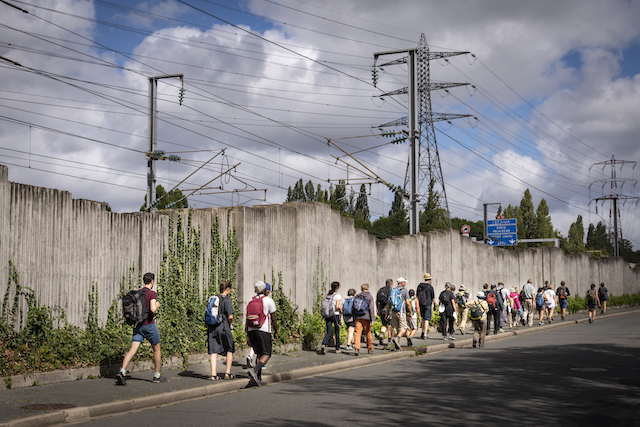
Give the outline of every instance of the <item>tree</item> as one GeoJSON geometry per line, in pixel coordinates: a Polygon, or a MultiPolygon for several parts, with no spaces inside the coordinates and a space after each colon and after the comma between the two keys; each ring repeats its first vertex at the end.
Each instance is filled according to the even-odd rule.
{"type": "Polygon", "coordinates": [[[537,226],[537,218],[529,189],[526,189],[519,208],[521,224],[518,222],[518,238],[523,239],[529,239],[536,238],[538,233],[537,226]],[[522,225],[522,230],[520,229],[522,225]]]}
{"type": "Polygon", "coordinates": [[[443,208],[439,208],[440,193],[434,190],[435,183],[436,183],[435,179],[432,179],[429,185],[428,198],[426,202],[423,206],[423,211],[420,212],[420,231],[431,231],[437,229],[444,229],[448,228],[446,218],[446,210],[443,208]]]}
{"type": "Polygon", "coordinates": [[[578,215],[577,220],[570,226],[567,239],[567,246],[570,251],[585,251],[584,238],[585,234],[584,230],[583,219],[581,215],[578,215]]]}
{"type": "Polygon", "coordinates": [[[611,255],[614,253],[613,246],[609,240],[609,236],[604,223],[601,221],[595,226],[592,224],[590,224],[588,229],[587,236],[587,242],[586,247],[590,250],[598,250],[602,251],[602,255],[611,255]]]}
{"type": "Polygon", "coordinates": [[[332,209],[338,210],[342,214],[350,214],[351,201],[347,195],[346,190],[346,185],[344,180],[340,180],[338,184],[335,187],[331,186],[330,191],[330,196],[329,201],[331,205],[332,209]]]}
{"type": "Polygon", "coordinates": [[[474,222],[466,219],[456,217],[452,217],[451,221],[453,229],[460,231],[463,225],[467,225],[471,228],[469,235],[471,237],[475,237],[477,241],[483,241],[484,237],[484,226],[482,220],[474,222]]]}
{"type": "MultiPolygon", "coordinates": [[[[161,185],[157,185],[156,190],[156,199],[158,201],[155,207],[159,210],[173,209],[184,208],[188,208],[188,200],[179,189],[175,189],[171,191],[167,194],[165,189],[161,185]]],[[[146,211],[147,196],[145,195],[143,204],[140,209],[140,211],[146,211]]]]}
{"type": "MultiPolygon", "coordinates": [[[[537,209],[536,214],[537,215],[536,222],[537,235],[531,238],[554,238],[555,236],[553,226],[551,222],[551,218],[549,215],[549,209],[545,199],[543,198],[540,202],[537,209]]],[[[550,242],[546,243],[547,242],[539,244],[539,246],[551,246],[554,244],[550,242]]]]}
{"type": "Polygon", "coordinates": [[[361,184],[360,191],[358,197],[355,204],[355,211],[354,216],[355,226],[359,228],[367,229],[367,230],[371,228],[370,216],[370,212],[368,204],[368,199],[365,184],[361,184]]]}
{"type": "Polygon", "coordinates": [[[289,186],[287,197],[287,202],[294,201],[307,201],[305,190],[302,178],[300,178],[294,186],[293,190],[289,186]]]}
{"type": "Polygon", "coordinates": [[[374,221],[370,230],[370,233],[380,238],[387,238],[404,235],[409,233],[409,224],[407,216],[407,210],[404,205],[403,194],[400,190],[394,193],[394,200],[392,203],[391,209],[387,217],[381,217],[374,221]]]}

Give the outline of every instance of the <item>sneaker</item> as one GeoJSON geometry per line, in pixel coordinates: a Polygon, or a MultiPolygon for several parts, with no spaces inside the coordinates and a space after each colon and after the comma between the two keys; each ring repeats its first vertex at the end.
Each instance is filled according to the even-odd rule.
{"type": "Polygon", "coordinates": [[[543,321],[539,321],[539,325],[543,325],[545,323],[543,321]]]}
{"type": "Polygon", "coordinates": [[[423,332],[420,337],[420,339],[424,340],[425,338],[426,340],[426,336],[423,332]]]}
{"type": "Polygon", "coordinates": [[[350,345],[348,345],[344,348],[347,350],[354,350],[354,347],[350,345]]]}
{"type": "Polygon", "coordinates": [[[321,347],[320,352],[320,354],[324,355],[325,353],[325,346],[324,343],[321,347]]]}
{"type": "Polygon", "coordinates": [[[565,321],[565,317],[563,316],[561,316],[561,321],[565,321]]]}
{"type": "Polygon", "coordinates": [[[252,356],[247,356],[246,361],[246,368],[249,369],[253,368],[252,356]]]}
{"type": "Polygon", "coordinates": [[[339,349],[336,349],[335,353],[338,354],[342,353],[341,349],[337,348],[339,349]]]}
{"type": "Polygon", "coordinates": [[[552,322],[552,321],[550,318],[548,323],[551,324],[552,322]]]}
{"type": "Polygon", "coordinates": [[[445,337],[444,335],[443,340],[448,340],[449,339],[446,335],[445,337]]]}
{"type": "Polygon", "coordinates": [[[393,338],[392,341],[396,350],[400,350],[401,348],[398,343],[397,340],[397,338],[393,338]]]}
{"type": "Polygon", "coordinates": [[[167,378],[165,377],[158,377],[154,376],[152,380],[153,383],[162,383],[167,382],[167,378]]]}
{"type": "Polygon", "coordinates": [[[359,349],[355,349],[355,353],[354,354],[355,356],[359,356],[359,349]]]}
{"type": "Polygon", "coordinates": [[[465,334],[464,330],[461,329],[460,332],[461,335],[464,335],[465,334]]]}
{"type": "Polygon", "coordinates": [[[380,346],[384,346],[383,340],[381,337],[379,340],[379,344],[380,346]]]}
{"type": "Polygon", "coordinates": [[[411,338],[407,338],[409,348],[410,347],[414,346],[413,345],[412,340],[411,338]]]}
{"type": "Polygon", "coordinates": [[[117,385],[120,385],[125,386],[126,384],[126,376],[119,372],[119,373],[116,374],[116,381],[117,385]]]}
{"type": "Polygon", "coordinates": [[[477,341],[475,340],[473,340],[472,344],[473,348],[476,348],[477,346],[477,341]]]}
{"type": "Polygon", "coordinates": [[[500,333],[504,333],[505,332],[503,328],[500,328],[499,331],[500,333]]]}
{"type": "Polygon", "coordinates": [[[251,380],[249,384],[248,383],[248,388],[252,383],[253,382],[256,386],[260,387],[266,384],[266,383],[260,380],[259,379],[254,369],[250,369],[248,372],[250,376],[251,380]]]}
{"type": "Polygon", "coordinates": [[[589,323],[593,323],[593,319],[591,318],[589,318],[589,323]]]}
{"type": "Polygon", "coordinates": [[[455,337],[453,335],[449,335],[449,340],[455,340],[455,337]]]}
{"type": "Polygon", "coordinates": [[[368,354],[373,354],[374,353],[374,349],[373,348],[368,350],[368,354]]]}

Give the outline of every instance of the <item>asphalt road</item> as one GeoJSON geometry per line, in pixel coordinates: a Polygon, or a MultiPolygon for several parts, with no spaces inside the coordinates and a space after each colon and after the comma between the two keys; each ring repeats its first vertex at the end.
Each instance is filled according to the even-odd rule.
{"type": "Polygon", "coordinates": [[[410,425],[555,425],[640,426],[640,313],[608,319],[601,317],[593,324],[586,323],[488,343],[484,349],[466,348],[359,368],[301,380],[277,384],[116,416],[93,420],[81,425],[100,426],[126,425],[183,426],[219,425],[226,426],[273,426],[410,425]]]}

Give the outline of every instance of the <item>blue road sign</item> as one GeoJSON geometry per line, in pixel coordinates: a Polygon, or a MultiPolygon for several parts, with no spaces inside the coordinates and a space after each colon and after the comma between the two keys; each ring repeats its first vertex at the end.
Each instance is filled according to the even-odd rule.
{"type": "Polygon", "coordinates": [[[494,246],[506,246],[515,245],[517,242],[517,221],[514,217],[509,219],[505,219],[487,220],[487,244],[494,246]]]}

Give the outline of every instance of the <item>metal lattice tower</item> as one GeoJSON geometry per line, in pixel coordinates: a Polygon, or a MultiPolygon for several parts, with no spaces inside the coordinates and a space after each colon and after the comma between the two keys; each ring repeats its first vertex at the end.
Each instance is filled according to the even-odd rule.
{"type": "Polygon", "coordinates": [[[374,54],[375,61],[381,55],[406,53],[410,55],[378,66],[383,66],[399,64],[408,64],[410,68],[409,73],[410,77],[409,86],[405,88],[383,94],[382,96],[409,94],[409,116],[378,126],[383,127],[409,125],[409,138],[415,137],[416,142],[414,147],[412,142],[404,185],[405,189],[410,183],[412,188],[409,195],[410,209],[410,234],[419,233],[419,226],[417,222],[417,207],[418,201],[427,202],[429,195],[429,186],[432,180],[435,184],[433,190],[439,194],[438,204],[437,208],[442,208],[446,216],[446,226],[451,227],[448,204],[433,122],[448,120],[472,116],[460,114],[438,113],[433,112],[431,104],[431,91],[453,87],[468,85],[468,83],[432,83],[430,77],[430,61],[469,53],[471,52],[430,52],[425,35],[422,34],[417,48],[383,52],[374,54]],[[415,121],[415,129],[411,128],[415,121]],[[413,73],[414,81],[410,78],[413,73]],[[413,186],[418,187],[414,192],[413,186]]]}
{"type": "Polygon", "coordinates": [[[610,194],[593,199],[596,203],[596,213],[597,211],[597,203],[601,201],[610,200],[609,224],[608,229],[613,241],[614,251],[614,256],[619,256],[619,243],[618,238],[622,239],[622,229],[617,226],[620,219],[620,212],[618,206],[618,200],[622,200],[625,203],[630,200],[635,200],[637,205],[640,198],[633,196],[621,195],[618,191],[618,183],[621,183],[620,190],[624,187],[625,182],[632,181],[634,188],[637,184],[637,180],[617,177],[616,166],[620,165],[621,171],[625,164],[631,164],[634,170],[637,163],[634,161],[618,160],[612,155],[612,160],[595,163],[588,170],[597,165],[602,165],[604,170],[608,165],[611,170],[611,178],[592,182],[589,188],[595,183],[602,183],[603,186],[610,182],[611,190],[610,194]]]}

